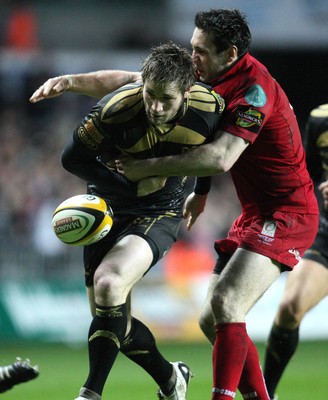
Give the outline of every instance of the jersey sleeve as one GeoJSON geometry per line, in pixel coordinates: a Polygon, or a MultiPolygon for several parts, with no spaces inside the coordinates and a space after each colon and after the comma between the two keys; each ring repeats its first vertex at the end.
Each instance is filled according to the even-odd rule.
{"type": "Polygon", "coordinates": [[[194,189],[194,193],[198,195],[206,195],[210,191],[211,185],[211,176],[207,176],[209,177],[198,177],[195,182],[194,189]]]}
{"type": "Polygon", "coordinates": [[[271,113],[271,109],[270,100],[262,87],[258,84],[254,84],[237,93],[237,94],[231,103],[226,106],[226,109],[222,116],[220,128],[229,133],[242,138],[252,143],[256,140],[266,119],[271,113]],[[254,98],[258,98],[258,101],[255,101],[254,98]]]}

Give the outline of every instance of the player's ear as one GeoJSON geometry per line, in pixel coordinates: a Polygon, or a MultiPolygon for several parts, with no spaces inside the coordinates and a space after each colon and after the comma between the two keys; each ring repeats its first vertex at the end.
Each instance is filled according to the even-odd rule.
{"type": "Polygon", "coordinates": [[[233,45],[232,45],[226,50],[227,52],[228,63],[229,62],[234,62],[238,57],[238,50],[237,46],[233,45]]]}

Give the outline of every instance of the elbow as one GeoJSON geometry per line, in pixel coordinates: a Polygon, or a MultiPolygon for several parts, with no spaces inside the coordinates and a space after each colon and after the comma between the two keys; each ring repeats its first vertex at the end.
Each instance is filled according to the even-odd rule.
{"type": "Polygon", "coordinates": [[[68,151],[67,151],[64,149],[61,156],[61,163],[63,168],[69,172],[72,172],[72,161],[68,151]]]}
{"type": "Polygon", "coordinates": [[[223,160],[223,159],[219,157],[217,158],[216,158],[212,164],[213,167],[211,172],[212,172],[213,176],[215,174],[222,174],[228,172],[231,168],[233,164],[227,160],[223,160]]]}
{"type": "Polygon", "coordinates": [[[221,164],[222,173],[224,173],[228,172],[231,168],[233,164],[230,162],[226,162],[221,164]]]}

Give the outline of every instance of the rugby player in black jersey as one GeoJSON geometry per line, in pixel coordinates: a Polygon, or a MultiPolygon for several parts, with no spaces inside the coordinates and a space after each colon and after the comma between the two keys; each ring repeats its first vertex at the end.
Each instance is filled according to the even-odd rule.
{"type": "Polygon", "coordinates": [[[75,130],[62,155],[62,163],[65,169],[87,182],[88,193],[100,196],[106,200],[114,211],[114,223],[110,233],[99,242],[84,248],[85,275],[89,301],[93,317],[88,335],[89,361],[89,374],[81,389],[77,400],[100,400],[105,383],[119,351],[145,369],[159,385],[158,397],[162,399],[185,400],[187,388],[191,374],[189,367],[181,362],[170,363],[160,354],[151,331],[141,322],[130,315],[130,292],[135,283],[139,281],[156,262],[167,253],[177,237],[177,233],[182,217],[186,177],[147,178],[137,183],[129,182],[114,170],[112,160],[123,154],[141,159],[181,153],[212,140],[224,106],[223,100],[204,84],[195,84],[195,72],[191,56],[188,51],[170,42],[153,48],[142,64],[141,74],[143,82],[127,85],[101,99],[75,130]]]}
{"type": "Polygon", "coordinates": [[[309,116],[305,130],[304,143],[307,155],[307,165],[313,181],[318,184],[319,193],[319,201],[322,205],[321,209],[318,233],[313,244],[304,254],[303,258],[292,273],[288,274],[286,285],[268,340],[266,349],[264,375],[269,395],[271,399],[277,400],[276,389],[284,371],[297,348],[299,341],[299,327],[306,314],[328,295],[328,171],[328,104],[324,104],[312,110],[309,116]],[[320,201],[321,194],[324,201],[320,201]]]}

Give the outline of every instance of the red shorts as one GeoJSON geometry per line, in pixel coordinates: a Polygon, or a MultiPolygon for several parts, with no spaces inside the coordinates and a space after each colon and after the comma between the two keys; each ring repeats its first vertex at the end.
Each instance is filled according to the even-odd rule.
{"type": "Polygon", "coordinates": [[[277,211],[269,218],[265,218],[261,216],[253,216],[242,214],[233,224],[226,239],[216,241],[214,247],[218,254],[223,253],[232,255],[237,248],[242,248],[268,257],[280,263],[284,269],[293,269],[304,253],[312,244],[318,230],[318,215],[312,214],[284,213],[286,212],[277,211]]]}

